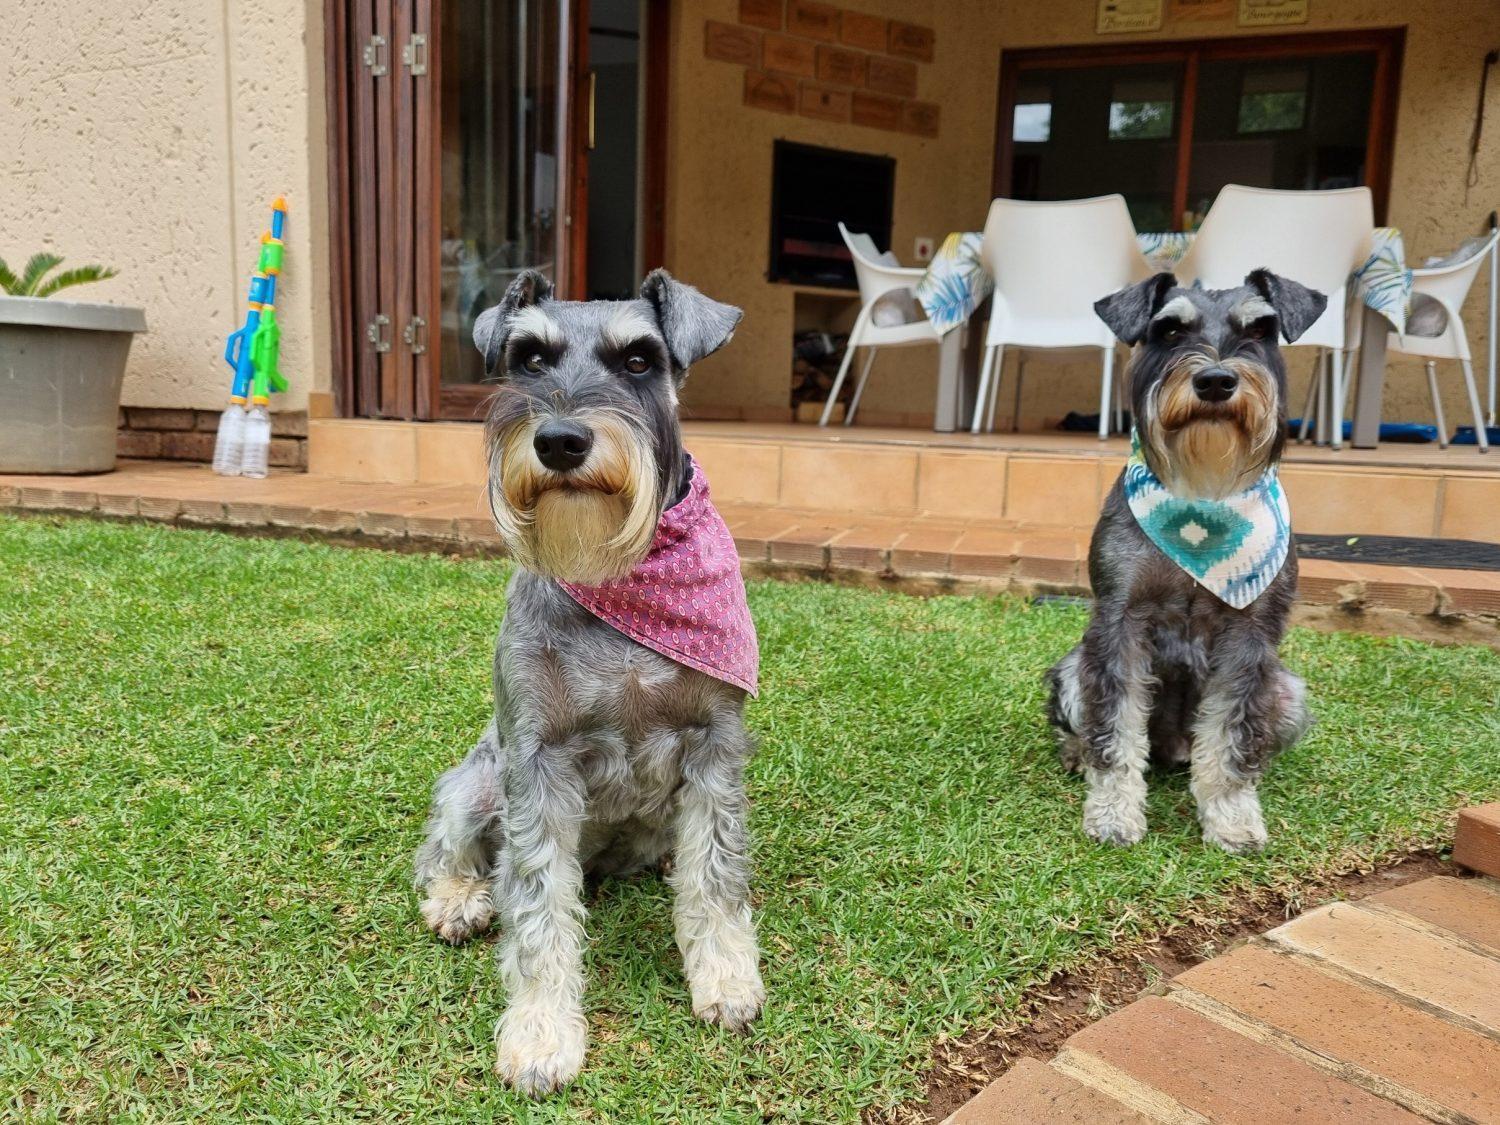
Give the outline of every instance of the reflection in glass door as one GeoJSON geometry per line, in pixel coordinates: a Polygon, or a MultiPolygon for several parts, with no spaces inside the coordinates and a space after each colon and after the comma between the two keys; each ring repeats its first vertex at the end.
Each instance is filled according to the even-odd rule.
{"type": "Polygon", "coordinates": [[[996,194],[1021,199],[1056,200],[1122,193],[1139,231],[1196,229],[1224,183],[1284,189],[1325,189],[1369,185],[1378,221],[1384,215],[1403,31],[1384,29],[1182,42],[1160,42],[1079,48],[1044,48],[1007,52],[1003,56],[994,184],[996,194]]]}
{"type": "Polygon", "coordinates": [[[562,5],[553,0],[449,0],[441,5],[440,183],[439,316],[441,399],[444,415],[469,416],[482,395],[483,363],[471,340],[476,315],[498,302],[513,278],[524,269],[537,269],[555,279],[560,255],[564,88],[562,5]]]}

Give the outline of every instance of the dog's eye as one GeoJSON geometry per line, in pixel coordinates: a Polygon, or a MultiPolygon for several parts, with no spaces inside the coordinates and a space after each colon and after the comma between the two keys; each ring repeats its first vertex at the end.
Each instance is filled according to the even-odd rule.
{"type": "Polygon", "coordinates": [[[631,355],[625,361],[624,366],[627,371],[634,375],[641,375],[650,370],[651,366],[648,360],[638,355],[631,355]]]}
{"type": "Polygon", "coordinates": [[[1246,339],[1258,341],[1267,338],[1269,331],[1269,323],[1263,320],[1254,322],[1245,328],[1243,334],[1246,339]]]}
{"type": "Polygon", "coordinates": [[[1162,337],[1165,343],[1176,343],[1184,336],[1184,330],[1180,327],[1169,327],[1164,330],[1162,337]]]}
{"type": "Polygon", "coordinates": [[[544,364],[543,357],[538,353],[532,353],[523,362],[523,366],[526,371],[533,374],[537,374],[541,371],[544,364]]]}

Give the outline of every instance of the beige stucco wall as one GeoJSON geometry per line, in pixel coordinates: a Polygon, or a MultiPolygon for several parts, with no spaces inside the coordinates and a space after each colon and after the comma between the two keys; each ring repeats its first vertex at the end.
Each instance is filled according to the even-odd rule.
{"type": "Polygon", "coordinates": [[[292,383],[275,408],[302,409],[309,389],[326,389],[328,380],[327,253],[321,2],[294,0],[128,0],[102,5],[66,0],[28,0],[8,6],[0,75],[6,101],[0,120],[0,255],[16,266],[37,249],[54,250],[74,265],[97,260],[118,267],[118,278],[74,293],[82,299],[143,306],[151,330],[134,347],[122,399],[129,405],[213,408],[224,404],[230,375],[221,358],[225,335],[239,325],[250,270],[274,195],[288,198],[287,261],[277,301],[282,327],[282,368],[292,383]]]}
{"type": "MultiPolygon", "coordinates": [[[[1251,34],[1227,21],[1168,22],[1153,36],[1101,36],[1094,33],[1095,0],[926,0],[848,0],[851,8],[935,27],[936,61],[920,67],[918,96],[942,105],[941,135],[931,140],[741,107],[742,68],[703,57],[704,18],[735,21],[738,0],[688,0],[675,6],[669,194],[668,265],[683,277],[746,309],[746,322],[730,348],[695,371],[685,402],[707,414],[741,411],[754,418],[786,414],[794,294],[764,280],[768,247],[772,141],[780,138],[890,155],[897,159],[893,248],[910,263],[915,237],[980,227],[990,195],[999,63],[1001,49],[1058,45],[1094,45],[1143,38],[1196,38],[1251,34]]],[[[1278,31],[1404,26],[1407,30],[1388,219],[1405,231],[1409,262],[1454,249],[1500,201],[1500,130],[1488,130],[1479,168],[1480,184],[1465,201],[1463,183],[1483,53],[1500,44],[1500,2],[1480,0],[1311,0],[1308,25],[1278,31]]],[[[915,421],[931,415],[935,384],[935,352],[911,348],[882,355],[861,408],[870,421],[915,421]]],[[[1022,423],[1031,425],[1098,401],[1096,367],[1040,361],[1030,367],[1022,423]]],[[[1416,420],[1430,416],[1420,368],[1399,360],[1387,387],[1386,417],[1416,420]]],[[[1443,380],[1450,421],[1468,422],[1455,369],[1443,380]]],[[[1294,361],[1294,413],[1299,407],[1308,359],[1294,361]]],[[[1490,82],[1489,121],[1500,121],[1500,81],[1490,82]]],[[[1477,298],[1468,316],[1471,341],[1483,335],[1477,298]]]]}

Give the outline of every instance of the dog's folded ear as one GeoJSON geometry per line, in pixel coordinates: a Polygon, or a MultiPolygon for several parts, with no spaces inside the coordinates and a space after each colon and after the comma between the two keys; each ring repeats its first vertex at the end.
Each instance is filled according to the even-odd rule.
{"type": "Polygon", "coordinates": [[[653,308],[672,361],[674,374],[681,377],[692,364],[716,351],[730,340],[743,314],[741,309],[712,300],[692,286],[676,281],[664,268],[651,271],[642,284],[639,296],[653,308]]]}
{"type": "Polygon", "coordinates": [[[512,319],[520,309],[551,299],[553,286],[545,275],[535,270],[523,270],[511,283],[499,304],[481,313],[475,322],[473,334],[474,343],[483,356],[486,373],[492,373],[499,361],[512,319]]]}
{"type": "Polygon", "coordinates": [[[1260,294],[1276,312],[1281,334],[1288,343],[1295,342],[1323,313],[1327,306],[1327,297],[1322,293],[1280,276],[1264,268],[1253,270],[1245,279],[1245,285],[1260,294]]]}
{"type": "Polygon", "coordinates": [[[1178,284],[1175,275],[1169,272],[1161,272],[1143,281],[1115,292],[1095,302],[1093,306],[1097,314],[1122,342],[1132,346],[1144,339],[1152,318],[1162,308],[1168,293],[1178,284]]]}

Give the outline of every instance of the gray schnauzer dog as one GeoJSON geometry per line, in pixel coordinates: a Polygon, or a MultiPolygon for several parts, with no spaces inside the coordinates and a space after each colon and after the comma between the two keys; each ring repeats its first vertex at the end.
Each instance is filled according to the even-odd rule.
{"type": "MultiPolygon", "coordinates": [[[[1288,523],[1281,527],[1280,555],[1268,555],[1251,600],[1240,609],[1209,590],[1149,536],[1127,498],[1133,466],[1127,466],[1105,501],[1091,541],[1089,568],[1095,606],[1082,642],[1047,673],[1050,719],[1057,731],[1064,764],[1085,776],[1084,828],[1095,841],[1132,845],[1146,833],[1147,764],[1187,764],[1204,839],[1235,853],[1257,850],[1267,841],[1256,785],[1273,756],[1299,739],[1309,724],[1302,681],[1285,668],[1276,655],[1296,589],[1297,561],[1288,523]]],[[[1218,291],[1181,287],[1165,272],[1096,302],[1096,311],[1122,341],[1135,347],[1127,375],[1137,428],[1132,463],[1142,479],[1171,505],[1212,504],[1261,486],[1281,500],[1274,472],[1284,445],[1286,376],[1277,336],[1293,342],[1324,312],[1325,296],[1261,269],[1237,288],[1218,291]]]]}
{"type": "Polygon", "coordinates": [[[553,1091],[577,1076],[585,1055],[582,959],[584,878],[620,875],[661,864],[671,852],[675,930],[696,1015],[730,1029],[743,1029],[759,1014],[765,999],[750,903],[744,767],[754,746],[741,721],[746,691],[652,651],[589,613],[563,589],[563,583],[602,583],[625,576],[649,553],[661,515],[687,493],[694,468],[681,443],[676,398],[690,365],[726,343],[742,314],[657,270],[633,301],[555,301],[542,274],[525,272],[475,325],[475,341],[500,381],[487,420],[491,512],[516,563],[494,659],[495,718],[462,763],[439,778],[416,871],[425,922],[443,939],[456,944],[487,928],[497,911],[503,931],[499,960],[509,997],[497,1027],[497,1070],[511,1085],[533,1096],[553,1091]]]}

